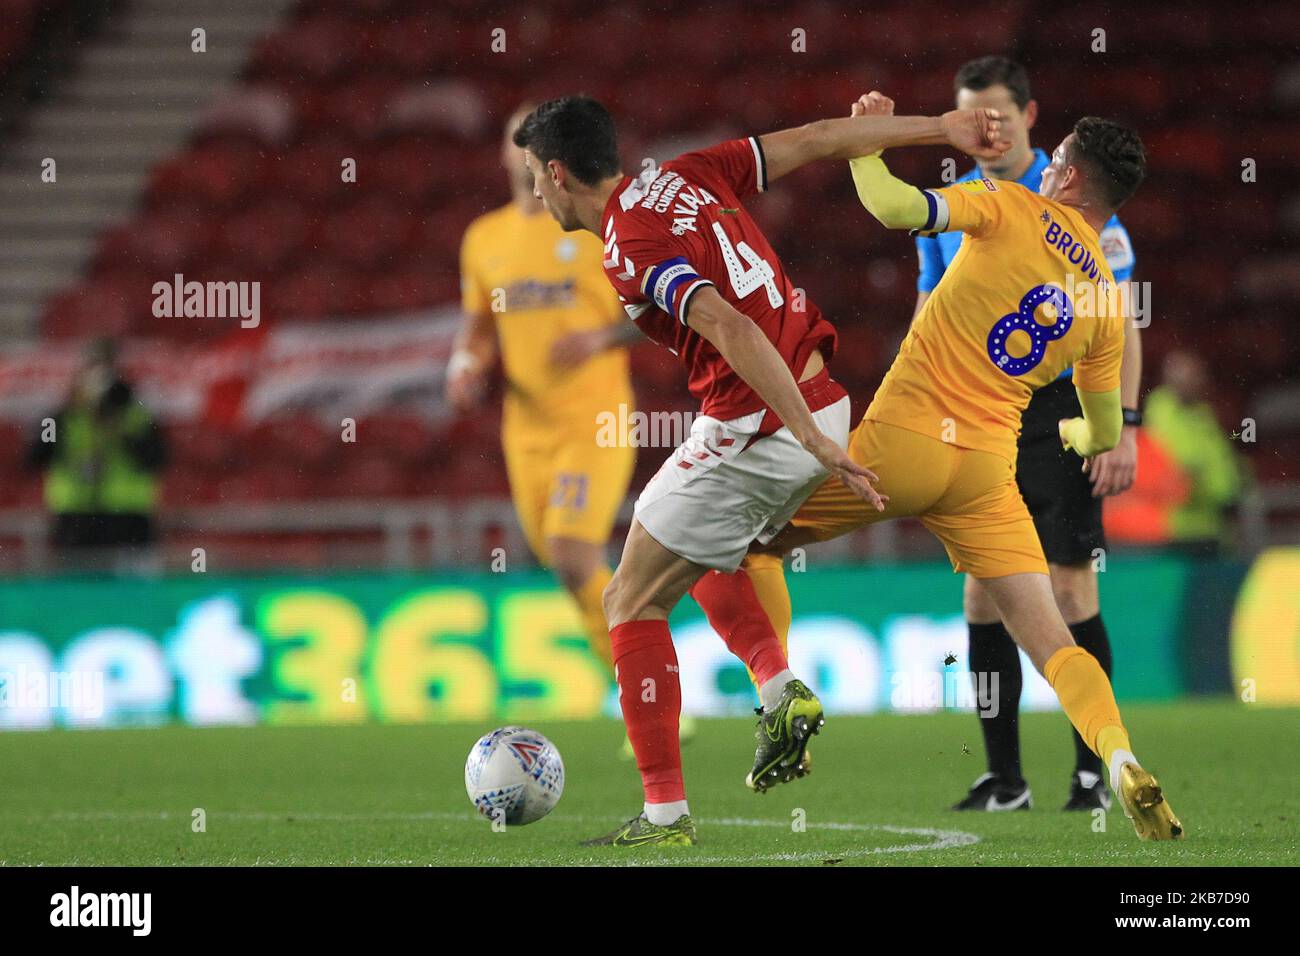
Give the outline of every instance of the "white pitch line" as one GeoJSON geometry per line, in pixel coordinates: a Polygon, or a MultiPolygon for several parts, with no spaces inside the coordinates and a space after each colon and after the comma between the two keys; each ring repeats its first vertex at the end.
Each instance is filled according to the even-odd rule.
{"type": "MultiPolygon", "coordinates": [[[[206,811],[209,817],[254,821],[358,822],[381,821],[476,820],[474,813],[428,812],[395,812],[361,813],[275,811],[219,811],[206,811]]],[[[152,811],[148,810],[56,811],[40,814],[25,813],[27,821],[38,822],[44,820],[152,820],[190,819],[192,813],[184,811],[152,811]]],[[[0,817],[19,815],[11,811],[0,811],[0,817]]]]}
{"type": "MultiPolygon", "coordinates": [[[[850,848],[840,851],[809,851],[757,854],[697,855],[683,856],[682,864],[725,864],[755,862],[799,862],[954,849],[979,843],[979,836],[964,831],[865,823],[837,822],[808,822],[807,829],[843,832],[881,832],[903,836],[925,837],[930,842],[913,842],[886,846],[850,848]]],[[[399,812],[371,813],[235,811],[213,811],[208,814],[211,818],[255,821],[360,823],[386,821],[455,821],[480,823],[478,815],[468,812],[399,812]]],[[[56,811],[48,814],[28,815],[30,821],[57,819],[153,819],[157,820],[188,819],[190,814],[182,812],[142,811],[56,811]]],[[[702,826],[789,827],[790,822],[779,819],[730,818],[702,818],[697,822],[702,826]]],[[[633,860],[625,857],[600,862],[609,865],[672,865],[678,861],[662,858],[633,860]]],[[[576,823],[608,823],[607,818],[556,814],[554,820],[576,823]]],[[[484,856],[477,859],[480,864],[518,865],[518,859],[484,856]]],[[[414,860],[368,860],[363,864],[420,865],[414,860]]],[[[252,865],[277,865],[276,861],[259,859],[252,865]]]]}

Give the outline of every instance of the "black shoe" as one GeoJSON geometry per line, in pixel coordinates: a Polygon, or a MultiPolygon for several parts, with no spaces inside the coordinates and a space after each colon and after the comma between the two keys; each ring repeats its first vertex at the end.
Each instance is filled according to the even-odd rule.
{"type": "Polygon", "coordinates": [[[964,811],[968,810],[994,812],[1021,810],[1028,810],[1032,808],[1031,792],[1024,780],[998,776],[991,773],[984,773],[974,782],[965,798],[953,806],[953,810],[964,811]]]}
{"type": "Polygon", "coordinates": [[[1071,779],[1070,797],[1062,809],[1066,811],[1090,811],[1096,809],[1109,810],[1112,802],[1111,795],[1102,776],[1094,772],[1086,771],[1076,771],[1071,779]]]}

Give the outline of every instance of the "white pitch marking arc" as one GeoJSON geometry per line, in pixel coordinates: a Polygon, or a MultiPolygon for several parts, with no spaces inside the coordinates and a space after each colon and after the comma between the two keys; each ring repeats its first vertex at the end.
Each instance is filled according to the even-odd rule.
{"type": "MultiPolygon", "coordinates": [[[[962,831],[917,827],[906,827],[884,824],[874,824],[827,822],[822,823],[810,822],[805,825],[810,829],[819,829],[843,832],[884,832],[896,835],[926,837],[932,842],[916,842],[887,846],[856,848],[840,851],[816,851],[704,857],[690,857],[690,863],[720,863],[754,861],[795,862],[836,858],[855,858],[886,854],[918,852],[953,849],[977,844],[980,838],[975,834],[962,831]]],[[[789,827],[789,823],[779,820],[758,820],[742,818],[702,819],[700,825],[759,826],[789,827]]]]}

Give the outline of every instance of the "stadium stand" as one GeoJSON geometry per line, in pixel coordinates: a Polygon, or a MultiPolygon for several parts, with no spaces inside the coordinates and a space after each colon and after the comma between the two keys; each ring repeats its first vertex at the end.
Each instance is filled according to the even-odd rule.
{"type": "MultiPolygon", "coordinates": [[[[458,300],[457,247],[466,223],[508,198],[496,155],[500,122],[518,102],[581,89],[604,100],[617,116],[629,165],[714,139],[842,113],[859,91],[882,88],[908,113],[949,109],[955,68],[972,55],[1002,49],[1028,64],[1043,112],[1037,142],[1053,144],[1083,112],[1108,114],[1138,126],[1150,147],[1152,178],[1122,214],[1137,246],[1138,278],[1153,284],[1153,320],[1144,334],[1149,370],[1174,346],[1195,349],[1212,360],[1225,428],[1257,412],[1297,370],[1300,341],[1292,316],[1300,299],[1300,200],[1287,167],[1300,148],[1293,112],[1300,97],[1300,7],[1284,2],[1171,9],[1154,0],[1134,0],[1145,23],[1160,22],[1163,53],[1146,54],[1119,17],[1102,17],[1093,4],[991,3],[976,16],[947,19],[906,3],[889,3],[857,16],[820,4],[650,2],[593,7],[578,0],[550,3],[545,13],[468,0],[305,0],[284,11],[258,0],[210,29],[208,54],[189,53],[189,29],[205,16],[137,3],[122,27],[85,42],[63,84],[90,82],[88,71],[138,64],[117,77],[107,122],[156,121],[157,135],[117,166],[104,157],[92,192],[102,214],[77,220],[75,237],[46,228],[32,243],[82,247],[43,274],[25,332],[49,346],[106,333],[183,351],[264,348],[284,329],[371,323],[376,316],[426,316],[458,300]],[[194,281],[261,281],[263,327],[241,337],[230,320],[158,318],[150,287],[179,273],[194,281]],[[657,18],[691,10],[691,28],[671,35],[671,56],[625,53],[652,8],[657,18]],[[750,52],[789,49],[794,29],[806,30],[807,53],[790,53],[781,72],[750,52]],[[715,72],[702,76],[692,66],[692,48],[708,49],[715,72]],[[582,53],[562,62],[533,56],[558,44],[582,53]],[[495,28],[505,27],[509,55],[494,54],[489,43],[495,28]],[[157,111],[149,83],[181,97],[157,111]],[[1108,25],[1106,52],[1093,52],[1093,24],[1108,25]],[[356,160],[356,183],[340,180],[342,160],[356,160]],[[202,56],[217,57],[211,72],[195,74],[202,56]]],[[[398,407],[372,409],[364,448],[338,466],[335,430],[300,407],[214,418],[206,411],[171,418],[176,459],[165,484],[168,505],[504,494],[495,420],[452,421],[398,407]]],[[[842,330],[836,373],[853,395],[866,398],[888,364],[915,302],[913,252],[908,238],[870,227],[841,168],[804,169],[754,206],[792,273],[842,330]]],[[[1273,414],[1282,433],[1243,449],[1263,486],[1282,489],[1266,506],[1295,522],[1300,421],[1273,414]]],[[[690,408],[672,361],[649,347],[632,356],[639,400],[647,407],[690,408]]],[[[16,70],[57,0],[0,0],[19,26],[0,44],[0,77],[12,88],[16,70]]],[[[27,137],[3,156],[6,181],[39,154],[32,145],[69,101],[54,98],[29,109],[27,137]]],[[[5,503],[30,507],[40,499],[35,482],[9,454],[3,462],[5,503]]],[[[921,183],[938,181],[940,156],[914,149],[892,160],[899,174],[921,183]]],[[[642,478],[659,465],[654,453],[640,456],[642,478]]],[[[435,392],[440,369],[430,362],[429,385],[435,392]]],[[[318,558],[308,534],[304,560],[318,558]]]]}

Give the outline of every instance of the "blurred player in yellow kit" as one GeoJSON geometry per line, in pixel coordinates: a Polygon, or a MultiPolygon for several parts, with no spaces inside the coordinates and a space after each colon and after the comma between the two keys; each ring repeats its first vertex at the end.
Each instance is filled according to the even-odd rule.
{"type": "MultiPolygon", "coordinates": [[[[770,545],[778,553],[813,541],[826,540],[876,521],[913,515],[942,540],[955,569],[977,577],[993,598],[1011,635],[1052,685],[1078,733],[1109,767],[1111,784],[1142,839],[1179,839],[1184,832],[1156,781],[1134,758],[1109,681],[1095,658],[1076,645],[1056,606],[1040,541],[1014,477],[1020,417],[1032,394],[1070,367],[1084,416],[1059,422],[1060,440],[1086,460],[1115,446],[1121,434],[1120,367],[1124,344],[1124,308],[1101,248],[1098,232],[1145,178],[1145,154],[1137,135],[1113,123],[1086,117],[1055,150],[1038,194],[1016,183],[979,179],[925,192],[893,177],[877,153],[850,162],[859,199],[884,226],[928,233],[959,230],[967,234],[961,249],[916,318],[877,394],[849,441],[850,458],[880,476],[879,489],[887,503],[878,511],[832,479],[816,491],[770,545]]],[[[752,577],[759,602],[785,616],[773,625],[788,624],[788,600],[783,579],[768,557],[752,577]]],[[[854,105],[853,113],[892,112],[893,102],[875,92],[854,105]]]]}
{"type": "Polygon", "coordinates": [[[506,381],[502,435],[512,499],[529,545],[541,563],[551,569],[577,602],[592,651],[612,669],[610,643],[601,596],[612,575],[604,551],[635,464],[635,450],[624,434],[611,443],[597,425],[600,413],[611,413],[614,421],[627,422],[634,403],[624,345],[640,338],[603,273],[601,241],[592,234],[564,232],[534,195],[521,150],[509,140],[528,109],[522,106],[508,121],[500,156],[513,192],[511,203],[477,218],[464,233],[461,254],[463,320],[447,372],[447,397],[458,410],[467,411],[477,403],[499,353],[506,381]]]}

